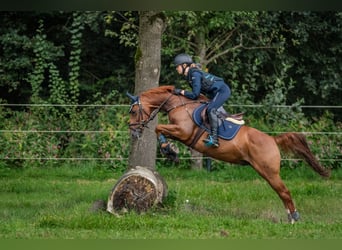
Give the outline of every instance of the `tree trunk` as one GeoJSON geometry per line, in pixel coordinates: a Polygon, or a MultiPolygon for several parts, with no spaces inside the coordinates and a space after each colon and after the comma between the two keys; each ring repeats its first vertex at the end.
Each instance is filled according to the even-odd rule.
{"type": "MultiPolygon", "coordinates": [[[[198,32],[195,37],[195,42],[197,45],[197,55],[199,59],[199,62],[202,66],[202,70],[206,71],[206,64],[205,66],[206,58],[205,60],[206,52],[205,33],[203,32],[198,32]]],[[[191,155],[193,159],[191,162],[191,168],[197,170],[201,170],[203,167],[203,154],[198,152],[198,151],[191,149],[190,148],[191,155]]]]}
{"type": "MultiPolygon", "coordinates": [[[[154,11],[141,11],[139,14],[139,42],[135,57],[136,63],[135,90],[135,94],[138,94],[148,89],[159,86],[159,82],[161,63],[161,58],[160,54],[161,48],[161,38],[164,27],[164,17],[162,12],[154,11]]],[[[155,170],[155,163],[157,148],[157,143],[156,136],[154,132],[154,129],[157,123],[157,117],[154,121],[150,121],[149,128],[145,128],[143,134],[139,139],[132,138],[131,143],[131,149],[129,158],[128,167],[139,166],[147,166],[155,170]]]]}

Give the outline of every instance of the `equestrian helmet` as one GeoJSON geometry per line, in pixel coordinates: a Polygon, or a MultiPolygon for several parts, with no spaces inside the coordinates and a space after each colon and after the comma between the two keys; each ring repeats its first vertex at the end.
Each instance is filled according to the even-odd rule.
{"type": "Polygon", "coordinates": [[[174,62],[175,66],[177,66],[185,63],[186,64],[192,64],[193,62],[192,58],[187,54],[183,53],[178,55],[174,58],[174,62]]]}

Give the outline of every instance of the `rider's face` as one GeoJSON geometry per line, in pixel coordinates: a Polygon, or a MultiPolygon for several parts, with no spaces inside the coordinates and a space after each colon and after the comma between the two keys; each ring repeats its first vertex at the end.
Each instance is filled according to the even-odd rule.
{"type": "Polygon", "coordinates": [[[182,74],[183,72],[182,65],[177,65],[176,69],[178,73],[178,74],[182,74]]]}

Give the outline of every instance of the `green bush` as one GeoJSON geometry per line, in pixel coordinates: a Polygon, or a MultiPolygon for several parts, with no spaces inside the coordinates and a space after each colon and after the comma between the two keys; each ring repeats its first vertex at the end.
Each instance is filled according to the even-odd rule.
{"type": "MultiPolygon", "coordinates": [[[[7,160],[3,164],[11,167],[54,166],[59,166],[67,161],[74,161],[81,165],[86,161],[95,161],[100,167],[125,169],[127,165],[127,158],[129,154],[130,140],[127,124],[128,120],[128,106],[104,106],[87,106],[78,109],[77,120],[71,127],[68,115],[56,115],[49,106],[33,107],[27,111],[13,111],[2,107],[1,111],[2,121],[1,125],[0,142],[1,149],[0,157],[7,160]]],[[[321,118],[314,118],[315,122],[289,120],[286,125],[278,124],[267,124],[260,119],[246,115],[247,125],[254,127],[271,135],[290,131],[305,132],[310,147],[323,165],[333,168],[341,168],[341,155],[340,134],[335,132],[341,130],[341,123],[335,124],[330,113],[326,113],[321,118]]],[[[191,154],[188,148],[178,142],[174,142],[180,149],[181,164],[175,165],[165,159],[159,159],[163,157],[159,152],[157,156],[159,164],[173,166],[179,168],[191,168],[191,154]]],[[[300,166],[296,160],[288,160],[289,157],[284,155],[283,167],[291,167],[300,166]]],[[[227,163],[213,161],[213,169],[225,168],[227,163]]],[[[159,122],[166,122],[165,116],[159,116],[159,122]]]]}

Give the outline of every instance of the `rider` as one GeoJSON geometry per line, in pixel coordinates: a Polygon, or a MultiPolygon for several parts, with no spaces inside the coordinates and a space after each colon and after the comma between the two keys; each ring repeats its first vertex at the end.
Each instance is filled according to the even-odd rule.
{"type": "Polygon", "coordinates": [[[178,74],[183,75],[188,82],[193,91],[177,89],[174,90],[174,94],[183,95],[188,98],[195,100],[199,97],[201,93],[207,96],[210,100],[207,110],[209,121],[211,127],[211,131],[207,139],[203,140],[207,146],[219,147],[218,138],[218,122],[217,111],[225,102],[231,96],[231,91],[229,87],[222,78],[216,76],[200,70],[198,66],[194,63],[191,57],[187,54],[182,53],[178,55],[174,58],[174,63],[176,67],[178,74]]]}

